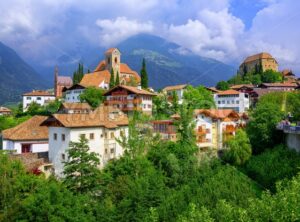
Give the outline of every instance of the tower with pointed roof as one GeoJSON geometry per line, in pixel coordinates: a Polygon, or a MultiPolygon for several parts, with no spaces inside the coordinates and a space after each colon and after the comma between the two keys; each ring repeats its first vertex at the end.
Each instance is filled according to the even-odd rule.
{"type": "Polygon", "coordinates": [[[58,68],[56,65],[54,73],[54,93],[55,97],[62,97],[62,92],[64,88],[68,88],[72,86],[73,85],[73,81],[71,77],[67,76],[59,76],[58,73],[58,68]]]}

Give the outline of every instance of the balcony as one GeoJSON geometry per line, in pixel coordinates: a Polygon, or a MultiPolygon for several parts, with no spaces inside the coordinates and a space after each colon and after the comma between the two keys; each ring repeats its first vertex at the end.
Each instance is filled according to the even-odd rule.
{"type": "Polygon", "coordinates": [[[211,139],[201,138],[202,139],[198,139],[197,142],[198,143],[211,143],[212,142],[211,139]]]}
{"type": "Polygon", "coordinates": [[[203,127],[198,127],[198,129],[196,131],[196,135],[205,135],[210,133],[210,129],[207,129],[203,127]]]}
{"type": "Polygon", "coordinates": [[[223,132],[226,133],[231,134],[235,132],[236,130],[235,126],[233,125],[227,125],[227,126],[223,128],[223,132]]]}
{"type": "Polygon", "coordinates": [[[118,104],[122,105],[127,104],[140,104],[142,103],[142,99],[141,98],[138,98],[134,99],[124,99],[120,100],[122,99],[119,100],[115,99],[107,100],[104,102],[106,106],[107,105],[111,105],[118,104]]]}

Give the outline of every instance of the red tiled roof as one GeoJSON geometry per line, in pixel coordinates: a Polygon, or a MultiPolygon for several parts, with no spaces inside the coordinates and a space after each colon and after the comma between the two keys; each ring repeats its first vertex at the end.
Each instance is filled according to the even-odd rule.
{"type": "Polygon", "coordinates": [[[9,108],[5,107],[0,107],[0,113],[4,112],[3,113],[11,112],[11,110],[9,108]]]}
{"type": "Polygon", "coordinates": [[[239,114],[235,111],[231,109],[196,109],[194,112],[195,115],[201,114],[212,117],[212,118],[221,119],[232,117],[237,118],[239,117],[239,114]]]}
{"type": "Polygon", "coordinates": [[[84,86],[85,87],[89,87],[93,86],[95,87],[99,87],[99,86],[103,81],[108,84],[110,80],[110,74],[108,70],[102,70],[104,71],[100,71],[92,73],[85,74],[82,79],[80,83],[80,85],[84,86]]]}
{"type": "Polygon", "coordinates": [[[73,85],[73,81],[71,77],[67,76],[58,76],[57,79],[57,84],[60,85],[67,86],[71,86],[73,85]]]}
{"type": "Polygon", "coordinates": [[[110,48],[104,53],[107,54],[112,53],[115,49],[119,50],[116,48],[110,48]]]}
{"type": "Polygon", "coordinates": [[[275,59],[271,56],[272,55],[266,52],[262,52],[262,53],[257,54],[247,57],[244,61],[244,63],[248,63],[256,60],[263,59],[275,59]]]}
{"type": "Polygon", "coordinates": [[[220,91],[216,94],[218,95],[236,95],[240,94],[240,92],[232,89],[228,89],[230,90],[220,91]]]}
{"type": "Polygon", "coordinates": [[[295,83],[291,83],[285,82],[287,83],[262,83],[261,86],[272,87],[295,87],[295,89],[298,85],[295,83]]]}
{"type": "Polygon", "coordinates": [[[240,89],[244,87],[250,88],[254,88],[254,85],[250,84],[241,84],[237,85],[232,85],[230,88],[235,90],[240,89]]]}

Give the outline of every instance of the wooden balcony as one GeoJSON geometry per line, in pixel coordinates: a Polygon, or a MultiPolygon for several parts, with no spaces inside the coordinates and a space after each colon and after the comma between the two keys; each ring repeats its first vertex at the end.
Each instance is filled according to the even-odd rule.
{"type": "Polygon", "coordinates": [[[236,131],[236,127],[233,125],[227,125],[227,126],[223,128],[223,132],[225,133],[229,133],[230,134],[235,132],[236,131]]]}
{"type": "Polygon", "coordinates": [[[202,127],[199,127],[196,131],[196,135],[205,135],[210,133],[210,129],[206,129],[202,127]]]}
{"type": "Polygon", "coordinates": [[[127,99],[119,100],[115,99],[107,100],[103,103],[106,105],[111,105],[118,104],[122,105],[129,104],[140,104],[142,103],[142,99],[141,98],[137,98],[135,99],[127,99]]]}
{"type": "Polygon", "coordinates": [[[199,139],[195,142],[200,143],[211,143],[212,142],[211,139],[207,139],[204,138],[200,139],[199,139]]]}

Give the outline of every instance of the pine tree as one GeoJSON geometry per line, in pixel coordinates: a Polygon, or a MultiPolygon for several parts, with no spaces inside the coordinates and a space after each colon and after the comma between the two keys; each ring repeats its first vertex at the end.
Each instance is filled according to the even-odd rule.
{"type": "Polygon", "coordinates": [[[115,86],[115,82],[114,71],[112,67],[111,71],[111,75],[110,79],[109,88],[113,88],[115,86]]]}
{"type": "Polygon", "coordinates": [[[120,81],[119,72],[117,72],[117,74],[115,83],[116,87],[118,85],[120,85],[120,81]]]}
{"type": "Polygon", "coordinates": [[[100,161],[98,155],[94,152],[89,152],[88,140],[82,135],[79,142],[70,142],[70,146],[67,151],[68,155],[68,160],[64,164],[64,182],[69,189],[75,192],[84,193],[91,193],[96,192],[99,184],[98,178],[100,172],[98,168],[100,161]]]}
{"type": "Polygon", "coordinates": [[[142,68],[140,74],[141,72],[141,84],[142,88],[147,89],[148,87],[148,77],[146,69],[146,63],[144,57],[142,63],[142,68]]]}

